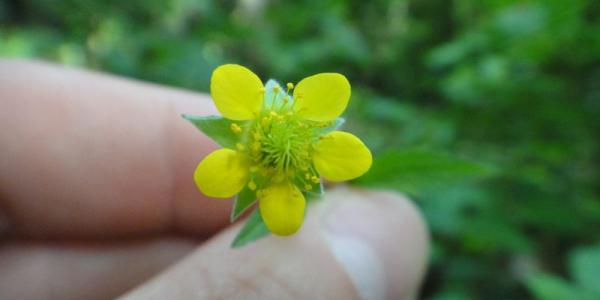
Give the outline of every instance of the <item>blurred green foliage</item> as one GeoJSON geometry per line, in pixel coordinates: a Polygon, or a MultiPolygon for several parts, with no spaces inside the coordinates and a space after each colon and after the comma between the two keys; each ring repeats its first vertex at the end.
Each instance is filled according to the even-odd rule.
{"type": "Polygon", "coordinates": [[[337,71],[348,76],[354,88],[346,129],[361,135],[377,155],[373,170],[356,184],[392,188],[409,193],[421,208],[431,229],[433,238],[432,264],[421,297],[427,299],[599,299],[599,258],[600,218],[600,2],[577,0],[508,1],[504,0],[385,0],[365,1],[319,0],[292,1],[268,0],[210,1],[174,0],[129,1],[71,0],[0,0],[0,56],[40,58],[185,88],[207,91],[212,68],[228,61],[248,66],[264,78],[273,77],[285,82],[323,71],[337,71]]]}

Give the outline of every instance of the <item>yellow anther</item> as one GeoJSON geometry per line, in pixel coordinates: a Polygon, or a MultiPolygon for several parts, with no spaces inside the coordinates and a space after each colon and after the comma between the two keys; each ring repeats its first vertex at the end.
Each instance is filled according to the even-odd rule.
{"type": "Polygon", "coordinates": [[[235,123],[231,123],[230,128],[235,134],[237,134],[241,133],[242,129],[239,125],[235,123]]]}
{"type": "Polygon", "coordinates": [[[256,190],[257,186],[255,182],[252,179],[248,184],[248,188],[253,191],[256,190]]]}
{"type": "Polygon", "coordinates": [[[309,173],[305,173],[305,179],[307,179],[307,180],[311,178],[311,174],[309,173]]]}
{"type": "Polygon", "coordinates": [[[272,175],[268,173],[270,172],[267,169],[263,168],[259,170],[261,171],[260,172],[261,176],[266,177],[268,177],[272,175]]]}
{"type": "Polygon", "coordinates": [[[278,183],[282,182],[285,178],[285,175],[281,173],[279,173],[273,177],[272,180],[273,182],[278,183]]]}
{"type": "Polygon", "coordinates": [[[272,89],[274,93],[278,93],[280,92],[280,88],[279,85],[277,85],[273,86],[273,89],[272,89]]]}
{"type": "Polygon", "coordinates": [[[266,117],[263,117],[261,120],[261,125],[266,127],[267,125],[268,127],[269,123],[270,119],[266,117]]]}
{"type": "Polygon", "coordinates": [[[317,177],[313,175],[311,178],[310,178],[313,183],[319,183],[320,181],[321,180],[317,177]]]}
{"type": "Polygon", "coordinates": [[[260,149],[261,147],[259,146],[261,146],[259,142],[254,142],[251,147],[253,152],[257,153],[260,149]]]}
{"type": "Polygon", "coordinates": [[[259,133],[255,131],[254,133],[253,131],[253,138],[258,141],[262,139],[262,135],[259,133]]]}
{"type": "Polygon", "coordinates": [[[288,82],[287,85],[287,89],[290,90],[294,88],[294,84],[290,82],[288,82]]]}
{"type": "Polygon", "coordinates": [[[240,151],[244,151],[245,149],[245,145],[241,144],[242,143],[237,143],[236,146],[237,150],[240,151]]]}
{"type": "Polygon", "coordinates": [[[273,111],[270,111],[270,115],[274,117],[278,116],[277,112],[273,111]]]}
{"type": "Polygon", "coordinates": [[[312,190],[312,185],[308,184],[304,184],[306,185],[304,186],[305,190],[312,190]]]}
{"type": "Polygon", "coordinates": [[[289,101],[289,97],[287,96],[286,95],[283,99],[284,104],[287,104],[289,101]]]}

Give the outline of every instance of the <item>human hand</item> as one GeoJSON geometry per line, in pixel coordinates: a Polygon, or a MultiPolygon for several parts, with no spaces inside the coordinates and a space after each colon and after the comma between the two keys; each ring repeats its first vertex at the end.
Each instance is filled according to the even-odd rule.
{"type": "Polygon", "coordinates": [[[191,175],[199,160],[216,146],[181,117],[181,113],[204,115],[217,113],[206,96],[129,80],[35,62],[1,61],[0,66],[0,235],[0,299],[106,299],[123,295],[121,299],[202,299],[225,298],[262,299],[385,299],[405,299],[414,297],[423,274],[427,255],[427,235],[422,219],[410,201],[392,193],[340,188],[329,189],[325,198],[309,208],[307,220],[297,235],[285,238],[272,236],[237,249],[230,249],[229,245],[239,228],[238,224],[227,228],[231,200],[206,199],[195,188],[191,175]]]}

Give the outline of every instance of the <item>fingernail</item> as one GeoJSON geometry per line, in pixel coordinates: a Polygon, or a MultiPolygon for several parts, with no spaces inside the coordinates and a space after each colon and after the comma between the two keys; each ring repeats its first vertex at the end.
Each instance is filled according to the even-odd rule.
{"type": "Polygon", "coordinates": [[[417,219],[414,209],[406,214],[406,206],[399,205],[400,201],[383,196],[382,193],[369,193],[345,188],[329,191],[328,199],[333,198],[333,203],[326,212],[323,226],[325,240],[335,258],[346,272],[361,299],[366,300],[399,299],[406,299],[414,297],[423,268],[426,244],[423,231],[420,235],[408,232],[402,233],[402,226],[409,225],[398,219],[406,218],[417,219]]]}

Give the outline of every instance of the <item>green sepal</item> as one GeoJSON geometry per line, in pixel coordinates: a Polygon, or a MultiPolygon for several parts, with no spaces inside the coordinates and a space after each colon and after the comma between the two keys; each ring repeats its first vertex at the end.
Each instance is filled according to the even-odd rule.
{"type": "Polygon", "coordinates": [[[302,174],[298,174],[300,175],[295,176],[293,180],[294,185],[297,187],[307,196],[307,195],[313,198],[318,198],[322,196],[324,192],[324,188],[323,185],[322,180],[319,180],[319,183],[314,183],[309,180],[302,180],[302,174]],[[312,189],[308,190],[307,190],[304,185],[306,184],[310,184],[312,189]]]}
{"type": "Polygon", "coordinates": [[[319,136],[324,135],[333,131],[337,130],[345,123],[345,119],[341,117],[339,117],[334,120],[330,122],[332,123],[328,126],[322,128],[316,129],[319,136]]]}
{"type": "Polygon", "coordinates": [[[263,220],[258,209],[256,209],[250,216],[231,244],[231,248],[237,248],[259,239],[266,236],[270,234],[270,232],[263,220]]]}
{"type": "Polygon", "coordinates": [[[309,203],[315,201],[321,200],[323,198],[324,192],[322,189],[319,192],[305,191],[302,192],[308,204],[309,203]]]}
{"type": "Polygon", "coordinates": [[[237,196],[234,202],[234,205],[230,217],[231,222],[235,221],[240,215],[255,203],[257,199],[256,197],[256,193],[248,188],[247,184],[237,196]]]}
{"type": "MultiPolygon", "coordinates": [[[[285,91],[285,87],[283,87],[276,81],[270,78],[265,85],[265,91],[263,108],[277,107],[281,107],[283,104],[285,96],[287,95],[285,91]],[[274,87],[279,86],[279,92],[275,93],[274,87]]],[[[292,97],[289,95],[289,101],[292,101],[292,97]]]]}
{"type": "MultiPolygon", "coordinates": [[[[239,134],[234,133],[231,129],[231,125],[233,121],[227,119],[219,116],[197,116],[184,114],[182,117],[194,124],[197,128],[217,143],[223,147],[232,149],[236,149],[236,144],[242,140],[243,132],[239,134]]],[[[246,125],[247,121],[235,121],[243,130],[246,125]]]]}

